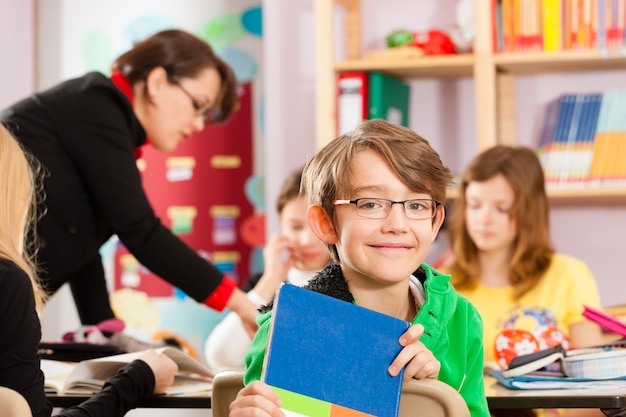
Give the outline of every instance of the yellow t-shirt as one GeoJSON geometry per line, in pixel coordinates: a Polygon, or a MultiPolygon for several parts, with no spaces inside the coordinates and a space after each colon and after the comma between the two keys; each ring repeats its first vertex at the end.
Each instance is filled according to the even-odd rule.
{"type": "MultiPolygon", "coordinates": [[[[583,304],[596,308],[600,307],[599,293],[594,279],[587,266],[581,261],[566,255],[555,254],[549,268],[536,286],[519,300],[514,300],[512,288],[490,288],[480,284],[472,290],[458,290],[460,294],[466,297],[477,309],[483,318],[485,357],[485,364],[495,361],[495,342],[498,336],[507,329],[518,329],[531,333],[540,344],[553,335],[548,328],[556,328],[569,338],[569,325],[586,319],[582,316],[583,304]]],[[[454,273],[446,268],[439,268],[442,273],[454,273]]],[[[541,350],[549,346],[541,345],[541,350]]]]}

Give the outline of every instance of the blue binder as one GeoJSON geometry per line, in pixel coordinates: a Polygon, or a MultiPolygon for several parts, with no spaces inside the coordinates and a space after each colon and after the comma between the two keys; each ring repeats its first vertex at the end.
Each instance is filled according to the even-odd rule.
{"type": "Polygon", "coordinates": [[[269,385],[379,417],[397,417],[399,409],[403,373],[393,378],[386,371],[401,349],[398,339],[410,327],[408,322],[309,290],[285,283],[279,287],[274,303],[272,320],[262,378],[269,385]]]}

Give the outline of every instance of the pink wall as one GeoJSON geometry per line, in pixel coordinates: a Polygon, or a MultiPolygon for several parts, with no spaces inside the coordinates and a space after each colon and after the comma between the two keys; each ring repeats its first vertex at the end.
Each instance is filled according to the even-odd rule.
{"type": "Polygon", "coordinates": [[[17,1],[11,0],[0,0],[0,50],[2,50],[3,64],[0,70],[0,109],[4,108],[13,102],[33,91],[35,76],[35,39],[36,35],[35,24],[35,0],[27,0],[17,1]]]}

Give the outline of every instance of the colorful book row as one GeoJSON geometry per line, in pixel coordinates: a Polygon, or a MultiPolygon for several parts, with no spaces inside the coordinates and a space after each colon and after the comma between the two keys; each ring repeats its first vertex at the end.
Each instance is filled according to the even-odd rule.
{"type": "Polygon", "coordinates": [[[573,188],[622,187],[626,186],[626,90],[616,90],[603,93],[581,94],[563,94],[548,105],[539,147],[539,154],[544,169],[547,188],[573,188]]]}
{"type": "Polygon", "coordinates": [[[620,50],[626,47],[626,0],[492,0],[493,30],[493,52],[531,52],[593,49],[604,50],[620,50]]]}

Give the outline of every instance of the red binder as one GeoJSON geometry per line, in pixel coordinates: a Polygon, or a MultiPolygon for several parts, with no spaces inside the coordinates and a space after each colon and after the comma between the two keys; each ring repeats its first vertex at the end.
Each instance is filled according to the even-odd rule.
{"type": "Polygon", "coordinates": [[[357,71],[355,72],[347,72],[339,73],[337,83],[338,90],[337,99],[337,120],[338,134],[341,135],[354,128],[359,122],[368,118],[368,110],[369,106],[368,99],[368,74],[364,71],[357,71]]]}

